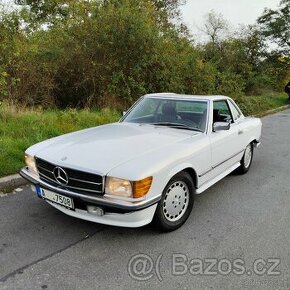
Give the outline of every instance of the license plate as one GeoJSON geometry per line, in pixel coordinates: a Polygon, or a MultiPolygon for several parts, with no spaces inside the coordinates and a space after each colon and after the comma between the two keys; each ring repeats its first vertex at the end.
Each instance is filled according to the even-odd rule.
{"type": "Polygon", "coordinates": [[[74,206],[73,199],[69,197],[64,196],[60,194],[43,189],[40,190],[41,196],[41,197],[45,199],[53,202],[63,206],[67,208],[74,209],[74,206]]]}

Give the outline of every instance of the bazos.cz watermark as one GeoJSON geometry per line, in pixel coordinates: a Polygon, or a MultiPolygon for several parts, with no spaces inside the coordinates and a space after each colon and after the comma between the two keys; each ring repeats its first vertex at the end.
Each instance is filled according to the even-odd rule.
{"type": "MultiPolygon", "coordinates": [[[[249,263],[244,260],[239,258],[235,259],[221,258],[190,258],[186,255],[181,253],[175,253],[170,257],[171,261],[170,260],[171,275],[176,276],[182,276],[186,275],[201,276],[229,275],[231,274],[239,276],[245,275],[250,276],[254,275],[261,276],[277,276],[281,275],[280,266],[281,259],[277,258],[258,258],[249,263]]],[[[149,255],[145,254],[138,254],[130,257],[128,264],[128,272],[131,278],[141,281],[146,281],[156,276],[159,281],[163,281],[161,265],[163,257],[162,253],[154,259],[149,255]]]]}

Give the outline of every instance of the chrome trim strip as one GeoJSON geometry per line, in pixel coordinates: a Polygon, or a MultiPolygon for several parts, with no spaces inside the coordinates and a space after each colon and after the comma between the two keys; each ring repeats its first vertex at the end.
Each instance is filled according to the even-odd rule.
{"type": "Polygon", "coordinates": [[[74,189],[80,190],[85,192],[88,191],[86,192],[98,193],[102,193],[102,191],[95,190],[89,189],[87,189],[76,187],[66,185],[62,187],[64,187],[74,189]]]}
{"type": "Polygon", "coordinates": [[[212,166],[210,169],[208,169],[199,175],[197,176],[200,177],[201,177],[205,175],[211,171],[213,170],[212,166]]]}
{"type": "Polygon", "coordinates": [[[56,180],[52,179],[48,177],[42,173],[38,171],[38,174],[44,177],[44,178],[49,180],[55,183],[56,183],[56,180]]]}
{"type": "Polygon", "coordinates": [[[236,163],[215,177],[204,183],[198,188],[196,189],[196,193],[199,194],[203,192],[210,187],[227,175],[238,167],[240,166],[240,162],[238,162],[236,163]]]}
{"type": "Polygon", "coordinates": [[[84,201],[103,206],[110,206],[116,208],[132,211],[136,210],[140,210],[150,206],[156,203],[161,199],[161,195],[151,198],[147,200],[145,199],[141,201],[136,202],[132,202],[108,198],[105,195],[101,197],[92,196],[74,192],[55,187],[37,178],[27,171],[27,170],[24,166],[19,173],[25,179],[34,184],[38,184],[42,187],[49,190],[72,197],[79,198],[84,201]]]}
{"type": "Polygon", "coordinates": [[[230,157],[219,163],[213,166],[209,169],[197,176],[200,177],[201,177],[213,170],[221,165],[226,162],[235,157],[245,151],[243,150],[245,149],[242,150],[239,152],[230,157]]]}
{"type": "MultiPolygon", "coordinates": [[[[90,174],[99,175],[102,179],[102,183],[96,183],[84,180],[77,179],[68,177],[69,180],[73,180],[89,184],[102,185],[102,189],[101,191],[97,190],[86,189],[84,188],[74,187],[67,185],[63,187],[74,189],[91,192],[94,193],[103,193],[105,188],[105,176],[99,173],[87,172],[83,171],[83,170],[71,168],[66,166],[58,165],[50,161],[45,160],[36,156],[35,157],[35,158],[50,164],[53,166],[60,166],[60,167],[65,169],[78,171],[83,173],[86,174],[86,173],[90,174]]],[[[49,180],[55,183],[56,181],[48,177],[44,174],[40,172],[39,173],[40,175],[49,180]]],[[[36,166],[45,171],[53,174],[53,172],[47,169],[42,167],[37,164],[36,166]]]]}
{"type": "MultiPolygon", "coordinates": [[[[71,186],[67,185],[63,185],[63,187],[68,188],[75,189],[83,191],[86,191],[94,193],[102,193],[103,191],[94,190],[90,189],[87,189],[76,187],[71,186]]],[[[48,177],[40,172],[38,172],[39,174],[40,175],[44,177],[44,178],[49,180],[53,182],[54,183],[56,183],[56,181],[48,177]]]]}
{"type": "Polygon", "coordinates": [[[45,171],[53,174],[53,171],[47,170],[49,169],[44,168],[41,166],[37,165],[37,168],[39,168],[45,171]]]}
{"type": "Polygon", "coordinates": [[[245,149],[242,150],[232,156],[221,162],[217,164],[212,167],[214,169],[219,166],[226,162],[235,157],[243,152],[244,152],[245,149]]]}
{"type": "Polygon", "coordinates": [[[73,178],[69,177],[69,180],[79,181],[80,182],[85,183],[98,185],[102,185],[102,183],[99,183],[88,181],[75,178],[73,178]]]}

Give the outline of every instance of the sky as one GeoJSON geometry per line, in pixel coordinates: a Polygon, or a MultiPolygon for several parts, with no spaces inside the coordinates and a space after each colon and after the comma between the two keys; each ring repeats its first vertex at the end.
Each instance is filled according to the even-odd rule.
{"type": "MultiPolygon", "coordinates": [[[[253,24],[257,18],[261,15],[265,7],[272,8],[277,8],[280,0],[186,0],[186,3],[181,9],[184,21],[190,29],[193,34],[199,34],[200,32],[197,27],[201,27],[204,21],[203,22],[204,15],[212,10],[223,15],[225,19],[235,26],[238,26],[238,24],[253,24]]],[[[0,0],[0,2],[3,2],[9,5],[13,4],[13,0],[0,0]]]]}
{"type": "Polygon", "coordinates": [[[182,7],[182,11],[183,19],[194,35],[198,35],[202,34],[197,27],[201,27],[204,22],[204,15],[212,10],[223,15],[225,19],[235,27],[238,27],[239,24],[254,24],[256,19],[261,15],[265,7],[276,9],[281,0],[187,0],[187,3],[182,7]]]}

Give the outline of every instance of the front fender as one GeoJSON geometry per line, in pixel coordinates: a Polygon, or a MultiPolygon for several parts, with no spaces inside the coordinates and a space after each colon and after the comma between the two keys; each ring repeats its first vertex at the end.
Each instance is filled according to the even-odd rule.
{"type": "Polygon", "coordinates": [[[177,174],[182,171],[186,171],[191,175],[196,187],[198,184],[198,180],[196,171],[192,166],[192,164],[188,163],[185,162],[185,163],[180,164],[171,169],[168,174],[167,179],[168,179],[167,184],[171,178],[177,174]]]}

